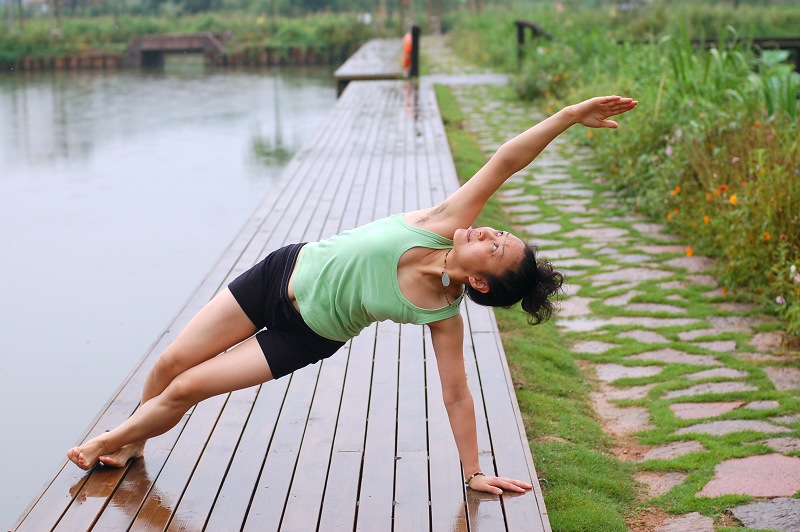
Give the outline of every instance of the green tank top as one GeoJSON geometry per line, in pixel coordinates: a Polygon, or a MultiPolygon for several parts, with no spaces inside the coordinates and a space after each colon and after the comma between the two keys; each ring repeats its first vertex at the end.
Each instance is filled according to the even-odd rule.
{"type": "Polygon", "coordinates": [[[323,241],[305,244],[299,256],[293,279],[293,289],[303,318],[307,325],[318,334],[331,340],[346,341],[357,335],[372,322],[390,320],[399,323],[424,324],[448,318],[459,313],[459,307],[463,294],[456,299],[452,305],[436,309],[426,309],[413,305],[401,293],[397,277],[397,266],[402,253],[414,247],[444,249],[453,247],[453,241],[435,233],[411,226],[405,222],[402,215],[394,215],[339,234],[323,241]]]}

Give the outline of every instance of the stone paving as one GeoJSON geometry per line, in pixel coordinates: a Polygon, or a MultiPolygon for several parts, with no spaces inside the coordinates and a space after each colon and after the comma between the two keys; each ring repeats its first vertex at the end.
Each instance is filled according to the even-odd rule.
{"type": "MultiPolygon", "coordinates": [[[[557,138],[531,166],[510,179],[498,195],[518,234],[540,247],[540,253],[567,274],[566,294],[556,319],[560,331],[588,377],[598,383],[590,399],[605,430],[623,446],[626,439],[634,438],[642,452],[619,452],[619,459],[636,462],[645,498],[664,497],[690,488],[695,499],[741,494],[726,512],[748,527],[800,532],[800,498],[800,471],[800,356],[774,352],[781,347],[779,324],[752,305],[726,298],[713,277],[714,260],[696,254],[687,257],[685,244],[661,225],[637,215],[602,182],[602,169],[590,164],[590,153],[577,140],[586,130],[557,138]]],[[[510,101],[498,101],[496,88],[463,86],[452,88],[482,149],[489,157],[503,142],[544,116],[531,116],[530,110],[510,101]]],[[[714,530],[714,519],[695,512],[671,517],[654,529],[661,532],[714,530]]],[[[422,42],[437,57],[434,72],[453,72],[454,62],[440,41],[422,42]]]]}

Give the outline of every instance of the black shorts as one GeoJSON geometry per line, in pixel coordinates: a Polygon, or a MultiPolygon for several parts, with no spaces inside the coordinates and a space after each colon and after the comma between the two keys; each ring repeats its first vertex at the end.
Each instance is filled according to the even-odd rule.
{"type": "Polygon", "coordinates": [[[263,260],[231,282],[228,287],[236,300],[253,323],[260,331],[255,335],[269,365],[273,378],[277,379],[303,367],[329,357],[335,353],[345,343],[322,337],[309,328],[288,298],[288,284],[299,252],[304,243],[287,245],[271,253],[263,260]]]}

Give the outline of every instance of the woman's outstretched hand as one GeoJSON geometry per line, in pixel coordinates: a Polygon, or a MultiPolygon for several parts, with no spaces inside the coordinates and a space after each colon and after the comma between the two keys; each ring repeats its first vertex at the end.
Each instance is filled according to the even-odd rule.
{"type": "Polygon", "coordinates": [[[606,96],[604,97],[595,97],[577,104],[571,106],[567,109],[572,116],[575,122],[591,128],[618,128],[618,123],[607,118],[618,115],[634,109],[639,102],[630,98],[625,98],[618,96],[606,96]]]}
{"type": "Polygon", "coordinates": [[[474,490],[486,492],[501,495],[505,490],[522,493],[532,488],[531,484],[518,480],[507,478],[484,475],[474,477],[470,480],[469,487],[474,490]]]}

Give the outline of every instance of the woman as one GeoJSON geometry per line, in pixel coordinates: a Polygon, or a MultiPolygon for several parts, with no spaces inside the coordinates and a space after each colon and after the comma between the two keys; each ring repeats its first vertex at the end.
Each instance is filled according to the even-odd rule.
{"type": "Polygon", "coordinates": [[[388,319],[402,323],[428,324],[439,369],[444,400],[468,487],[497,494],[505,490],[523,492],[532,486],[522,481],[481,474],[479,467],[474,406],[466,381],[463,354],[463,323],[458,308],[464,293],[480,305],[509,306],[521,301],[533,324],[548,319],[553,309],[549,298],[560,290],[562,277],[547,261],[537,262],[534,251],[514,235],[486,227],[470,229],[488,199],[512,175],[529,164],[552,140],[574,124],[597,128],[617,128],[617,123],[607,118],[632,110],[638,103],[630,98],[611,96],[594,98],[566,108],[504,144],[479,172],[438,206],[385,218],[320,242],[289,245],[274,252],[215,296],[188,324],[157,361],[146,379],[141,406],[123,424],[68,451],[68,458],[87,471],[98,463],[122,468],[129,459],[143,456],[145,441],[174,427],[189,408],[205,398],[267,382],[331,355],[373,321],[388,319]]]}

